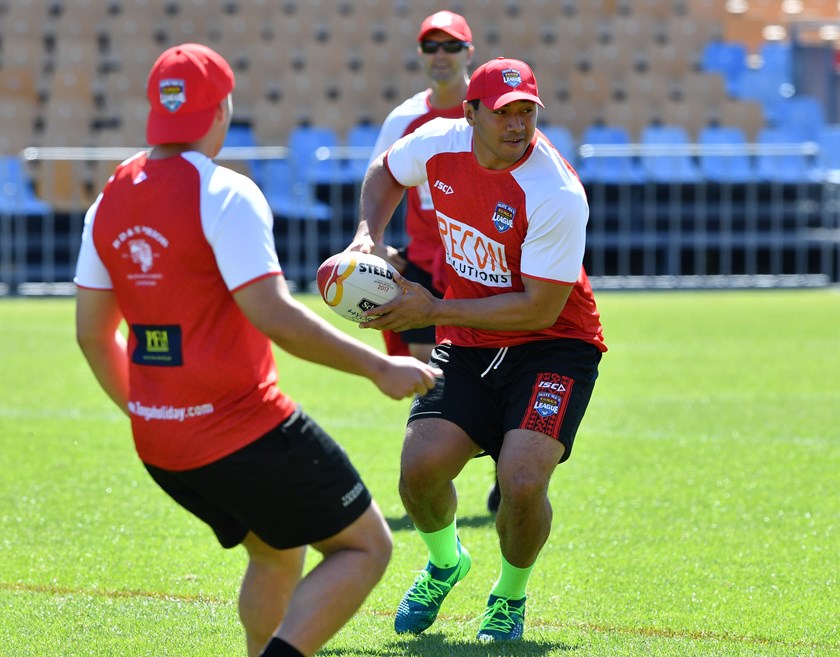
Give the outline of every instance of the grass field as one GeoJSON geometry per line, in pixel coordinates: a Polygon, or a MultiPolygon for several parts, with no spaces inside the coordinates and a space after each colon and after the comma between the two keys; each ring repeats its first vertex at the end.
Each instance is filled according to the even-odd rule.
{"type": "MultiPolygon", "coordinates": [[[[551,484],[555,526],[530,584],[525,639],[514,645],[475,644],[476,621],[499,566],[494,527],[483,506],[492,468],[484,459],[471,463],[459,479],[461,537],[474,556],[473,572],[450,595],[435,626],[421,637],[406,639],[393,634],[393,611],[426,554],[405,518],[396,488],[399,449],[408,402],[389,402],[368,382],[279,355],[281,382],[346,447],[389,519],[396,540],[392,565],[359,614],[320,654],[338,657],[537,656],[541,657],[768,656],[840,655],[840,290],[599,294],[609,349],[571,460],[559,468],[551,484]]],[[[219,550],[210,532],[157,491],[134,455],[127,421],[112,407],[88,371],[74,342],[72,299],[0,301],[0,656],[244,656],[235,601],[245,553],[219,550]]],[[[378,333],[359,331],[360,336],[379,345],[378,333]]]]}

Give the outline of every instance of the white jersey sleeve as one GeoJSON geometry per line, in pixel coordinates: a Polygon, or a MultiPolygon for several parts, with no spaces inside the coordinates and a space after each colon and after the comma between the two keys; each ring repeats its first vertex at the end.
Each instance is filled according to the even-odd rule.
{"type": "Polygon", "coordinates": [[[85,217],[80,249],[77,261],[74,282],[80,287],[92,289],[109,290],[113,288],[112,282],[109,273],[99,257],[93,242],[93,224],[101,197],[101,193],[94,203],[88,210],[85,217]]]}
{"type": "Polygon", "coordinates": [[[572,283],[578,280],[583,259],[589,210],[584,189],[578,178],[553,149],[539,142],[529,161],[513,175],[526,193],[528,224],[527,235],[522,245],[521,274],[535,278],[572,283]]]}
{"type": "Polygon", "coordinates": [[[458,152],[471,150],[472,128],[467,124],[466,119],[455,119],[437,118],[421,126],[414,132],[398,140],[389,150],[386,162],[391,173],[397,181],[405,187],[415,187],[427,181],[426,162],[440,152],[458,152]]]}
{"type": "Polygon", "coordinates": [[[214,252],[218,267],[228,289],[235,290],[250,282],[268,275],[281,272],[273,236],[273,215],[267,201],[258,186],[251,179],[229,169],[215,165],[212,161],[196,153],[187,153],[183,155],[197,166],[202,179],[202,194],[200,207],[202,226],[205,236],[214,252]]]}

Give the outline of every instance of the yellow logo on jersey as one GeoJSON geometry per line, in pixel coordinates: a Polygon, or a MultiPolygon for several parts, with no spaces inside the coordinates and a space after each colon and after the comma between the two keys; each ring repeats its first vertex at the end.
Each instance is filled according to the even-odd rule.
{"type": "Polygon", "coordinates": [[[148,352],[161,353],[169,352],[169,337],[166,330],[156,330],[146,329],[146,348],[148,352]]]}
{"type": "Polygon", "coordinates": [[[132,362],[139,365],[154,366],[183,366],[182,339],[182,331],[180,325],[149,325],[131,324],[131,330],[136,340],[136,345],[132,355],[132,362]]]}

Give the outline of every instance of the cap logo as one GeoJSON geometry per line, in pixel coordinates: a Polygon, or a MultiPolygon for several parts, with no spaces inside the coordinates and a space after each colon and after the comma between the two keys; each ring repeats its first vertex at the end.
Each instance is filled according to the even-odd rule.
{"type": "Polygon", "coordinates": [[[159,84],[160,98],[160,102],[169,112],[176,112],[182,105],[186,103],[185,80],[181,79],[170,79],[162,79],[159,84]]]}
{"type": "Polygon", "coordinates": [[[501,71],[502,79],[505,84],[513,88],[519,86],[522,82],[522,78],[519,70],[510,68],[501,71]]]}

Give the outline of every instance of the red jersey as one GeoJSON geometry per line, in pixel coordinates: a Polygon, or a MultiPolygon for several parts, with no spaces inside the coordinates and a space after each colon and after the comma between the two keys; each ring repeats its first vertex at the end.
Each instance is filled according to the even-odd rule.
{"type": "MultiPolygon", "coordinates": [[[[408,239],[406,250],[407,259],[428,273],[433,275],[435,285],[441,292],[445,291],[445,280],[440,280],[443,267],[441,245],[438,235],[436,217],[428,184],[424,182],[407,190],[405,228],[408,239]]],[[[406,100],[390,113],[383,124],[373,150],[373,158],[384,152],[398,139],[413,132],[419,127],[436,118],[463,118],[463,109],[460,104],[452,108],[440,109],[434,108],[429,104],[430,88],[406,100]]]]}
{"type": "Polygon", "coordinates": [[[191,152],[164,159],[149,160],[144,152],[121,164],[87,214],[76,277],[79,287],[113,290],[128,326],[129,384],[129,410],[137,453],[144,462],[171,470],[189,469],[208,464],[252,442],[285,420],[294,411],[294,402],[279,390],[271,342],[248,321],[233,299],[232,291],[265,276],[281,274],[272,236],[272,213],[255,183],[199,154],[191,152]]]}
{"type": "Polygon", "coordinates": [[[572,285],[571,295],[553,326],[539,331],[501,331],[444,326],[437,327],[437,341],[476,347],[506,347],[541,339],[574,338],[589,342],[606,352],[600,318],[583,264],[588,207],[586,195],[575,171],[538,130],[524,157],[509,169],[491,170],[479,165],[472,151],[473,130],[465,120],[438,119],[393,144],[385,161],[394,178],[405,187],[428,181],[448,267],[449,287],[446,298],[468,299],[524,290],[523,276],[572,285]]]}

